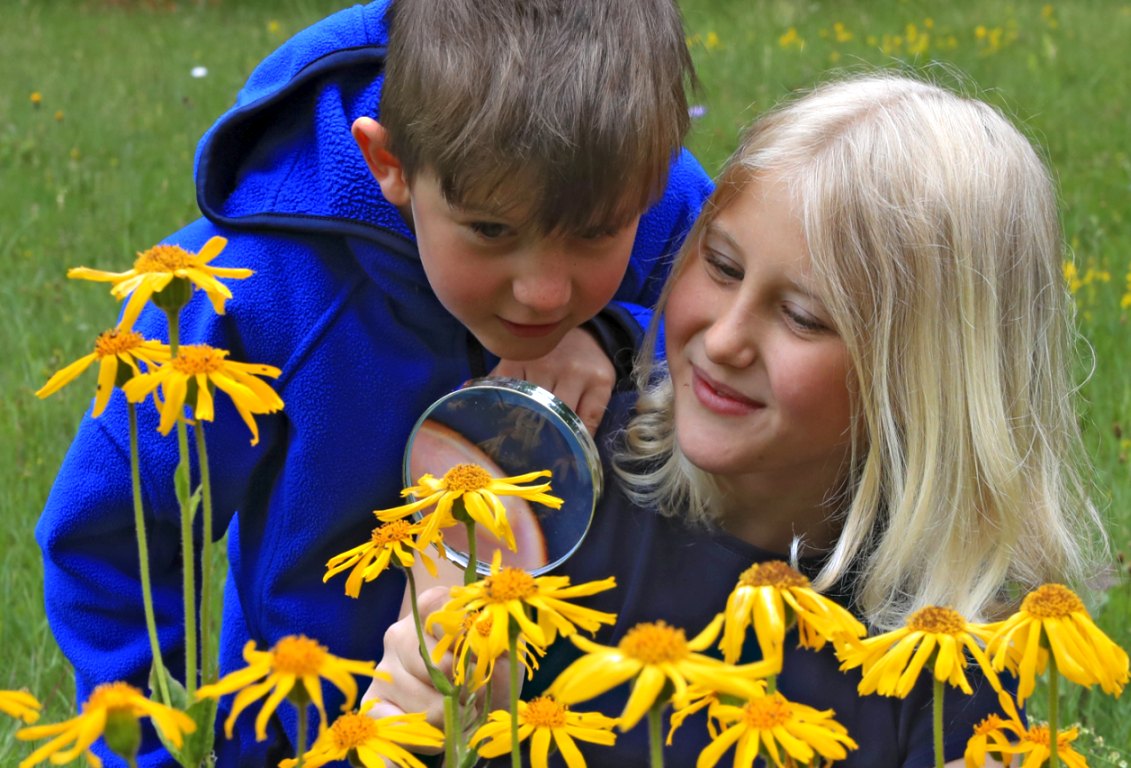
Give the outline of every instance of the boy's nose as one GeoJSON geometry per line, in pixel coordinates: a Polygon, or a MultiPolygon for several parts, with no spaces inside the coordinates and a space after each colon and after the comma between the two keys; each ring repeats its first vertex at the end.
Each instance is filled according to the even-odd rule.
{"type": "Polygon", "coordinates": [[[543,264],[515,278],[513,282],[513,294],[518,303],[542,315],[555,313],[570,302],[572,291],[571,279],[567,270],[543,264]]]}

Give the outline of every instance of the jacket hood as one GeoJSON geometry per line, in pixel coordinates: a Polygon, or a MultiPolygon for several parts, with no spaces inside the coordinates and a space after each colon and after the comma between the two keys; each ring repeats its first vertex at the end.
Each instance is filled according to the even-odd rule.
{"type": "Polygon", "coordinates": [[[217,224],[235,229],[347,235],[376,241],[395,250],[415,249],[413,236],[397,210],[385,201],[349,131],[355,118],[377,115],[383,77],[387,37],[385,15],[390,0],[381,1],[342,11],[301,32],[265,59],[253,72],[231,108],[207,131],[198,146],[195,169],[198,204],[203,214],[217,224]]]}

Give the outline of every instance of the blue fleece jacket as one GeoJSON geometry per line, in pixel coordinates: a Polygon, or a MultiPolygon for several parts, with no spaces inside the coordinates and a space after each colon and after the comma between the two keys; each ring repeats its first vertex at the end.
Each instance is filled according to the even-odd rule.
{"type": "MultiPolygon", "coordinates": [[[[374,523],[371,510],[398,504],[403,447],[413,422],[432,401],[493,365],[471,335],[436,300],[422,270],[412,234],[396,210],[383,200],[349,134],[354,118],[377,113],[386,36],[384,1],[336,13],[288,42],[257,67],[232,108],[203,137],[196,160],[198,200],[204,216],[166,240],[195,252],[214,234],[230,239],[215,265],[251,268],[253,278],[228,282],[234,293],[224,316],[216,316],[203,296],[195,296],[181,316],[182,343],[208,343],[231,351],[231,359],[275,365],[283,371],[275,385],[286,404],[283,412],[258,418],[261,440],[256,446],[225,394],[217,397],[216,419],[205,426],[217,536],[227,532],[230,572],[223,591],[222,672],[242,667],[241,649],[249,639],[265,650],[286,634],[306,633],[342,658],[378,660],[384,631],[399,613],[404,579],[388,573],[351,600],[339,584],[322,584],[327,559],[366,540],[374,523]]],[[[123,679],[144,688],[151,661],[142,612],[129,476],[127,414],[123,396],[117,392],[99,419],[84,418],[56,480],[36,532],[44,557],[46,608],[56,639],[74,666],[80,701],[99,683],[123,679]]],[[[145,404],[139,410],[143,493],[160,638],[167,667],[183,675],[182,558],[172,474],[177,460],[176,439],[158,435],[156,410],[145,404]]],[[[666,195],[642,218],[632,259],[616,300],[648,306],[657,296],[668,262],[709,191],[709,180],[686,153],[673,163],[666,195]]],[[[218,748],[221,766],[263,766],[293,754],[287,735],[296,732],[292,708],[282,705],[263,742],[254,740],[254,704],[218,748]]],[[[166,338],[164,316],[148,307],[135,326],[148,337],[166,338]]],[[[139,765],[173,765],[150,734],[139,765]]],[[[332,717],[342,699],[327,685],[326,708],[332,717]]]]}

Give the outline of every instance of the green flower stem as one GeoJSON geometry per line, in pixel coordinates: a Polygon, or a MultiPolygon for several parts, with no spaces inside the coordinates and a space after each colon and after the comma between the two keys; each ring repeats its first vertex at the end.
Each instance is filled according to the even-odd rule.
{"type": "Polygon", "coordinates": [[[443,764],[446,767],[459,765],[458,748],[458,743],[462,736],[457,710],[459,704],[453,696],[444,696],[444,703],[445,760],[443,764]]]}
{"type": "Polygon", "coordinates": [[[296,768],[302,768],[304,761],[304,757],[306,750],[308,719],[308,706],[304,704],[296,705],[298,723],[297,730],[296,761],[297,760],[296,768]]]}
{"type": "Polygon", "coordinates": [[[143,509],[140,476],[140,467],[136,405],[130,401],[128,405],[131,471],[135,528],[139,559],[139,570],[147,630],[162,703],[168,706],[172,705],[157,632],[153,602],[146,528],[143,509]]]}
{"type": "Polygon", "coordinates": [[[456,690],[449,680],[433,663],[425,641],[425,631],[417,600],[417,591],[414,574],[411,568],[404,568],[409,592],[411,608],[419,646],[419,652],[431,679],[439,692],[447,698],[455,696],[456,690]]]}
{"type": "Polygon", "coordinates": [[[651,768],[662,768],[664,763],[663,752],[663,734],[662,713],[666,702],[658,698],[649,711],[648,721],[650,752],[650,762],[651,768]]]}
{"type": "Polygon", "coordinates": [[[214,683],[218,678],[218,647],[215,642],[212,630],[212,607],[215,590],[212,564],[214,544],[213,539],[213,513],[209,464],[205,436],[204,423],[198,419],[195,428],[197,454],[200,468],[202,515],[202,557],[200,619],[202,681],[206,684],[214,683]]]}
{"type": "MultiPolygon", "coordinates": [[[[179,463],[176,471],[185,473],[177,490],[181,508],[180,522],[183,558],[182,582],[185,634],[185,685],[189,701],[193,700],[197,685],[197,623],[195,593],[195,551],[192,522],[191,493],[187,430],[183,419],[178,419],[176,425],[177,432],[179,463]]],[[[171,355],[175,357],[179,348],[179,318],[177,310],[167,309],[165,313],[167,318],[171,355]]]]}
{"type": "Polygon", "coordinates": [[[521,629],[513,619],[508,619],[509,681],[510,734],[511,738],[511,758],[512,768],[521,768],[521,751],[519,745],[518,705],[520,686],[519,676],[520,668],[518,653],[518,639],[521,629]]]}
{"type": "Polygon", "coordinates": [[[478,561],[477,556],[476,523],[469,518],[465,524],[468,540],[468,560],[467,565],[464,571],[464,585],[466,586],[471,584],[478,580],[478,561]]]}
{"type": "Polygon", "coordinates": [[[776,692],[776,682],[777,674],[773,675],[770,675],[765,678],[766,686],[766,692],[768,695],[772,694],[776,692]]]}
{"type": "Polygon", "coordinates": [[[933,733],[935,762],[936,768],[943,768],[945,764],[943,742],[943,715],[944,693],[944,682],[933,677],[933,733]]]}
{"type": "Polygon", "coordinates": [[[1058,752],[1058,738],[1059,734],[1058,725],[1058,707],[1059,703],[1058,690],[1059,671],[1056,662],[1055,656],[1050,647],[1049,652],[1048,684],[1049,694],[1048,723],[1050,747],[1049,768],[1058,768],[1060,762],[1058,752]]]}

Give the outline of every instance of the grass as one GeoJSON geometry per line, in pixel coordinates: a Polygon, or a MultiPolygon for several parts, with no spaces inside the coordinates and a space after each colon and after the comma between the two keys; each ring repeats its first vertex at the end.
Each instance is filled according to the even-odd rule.
{"type": "MultiPolygon", "coordinates": [[[[85,352],[93,336],[113,320],[103,291],[65,280],[68,266],[125,264],[138,251],[197,216],[190,173],[196,140],[226,107],[254,64],[291,34],[346,3],[316,0],[172,2],[131,0],[6,0],[0,34],[5,88],[0,93],[0,262],[5,272],[0,294],[7,318],[0,326],[0,347],[8,357],[0,373],[0,519],[7,521],[0,536],[0,689],[28,687],[46,702],[45,723],[67,717],[73,707],[69,668],[53,644],[44,616],[34,524],[89,394],[74,386],[41,403],[32,394],[52,372],[85,352]],[[207,67],[206,77],[192,77],[193,67],[207,67]]],[[[785,93],[823,78],[830,69],[850,70],[877,65],[929,70],[1005,108],[1045,150],[1060,180],[1065,231],[1077,263],[1079,323],[1095,363],[1082,362],[1082,421],[1096,466],[1095,484],[1118,555],[1131,555],[1131,385],[1123,370],[1131,345],[1122,297],[1131,291],[1131,236],[1128,79],[1123,51],[1131,30],[1131,4],[1108,2],[1051,4],[984,0],[929,4],[906,1],[681,0],[702,85],[696,100],[705,108],[688,142],[710,172],[716,171],[735,144],[739,128],[785,93]]],[[[1092,765],[1103,765],[1107,752],[1094,739],[1131,753],[1131,700],[1070,691],[1066,705],[1090,730],[1092,765]]],[[[1099,623],[1124,647],[1131,649],[1131,587],[1125,559],[1111,573],[1097,575],[1099,623]]],[[[27,749],[10,738],[11,725],[0,721],[0,764],[13,764],[27,749]]]]}

